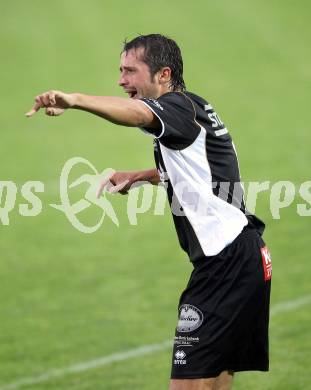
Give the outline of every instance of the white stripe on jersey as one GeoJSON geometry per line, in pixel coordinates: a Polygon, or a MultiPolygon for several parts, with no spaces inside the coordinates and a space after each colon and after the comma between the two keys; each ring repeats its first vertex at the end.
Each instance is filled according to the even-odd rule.
{"type": "Polygon", "coordinates": [[[206,154],[206,130],[201,126],[201,130],[195,141],[188,147],[182,150],[174,150],[166,147],[160,143],[161,152],[167,172],[168,176],[173,187],[174,193],[178,200],[195,233],[203,251],[206,256],[212,256],[217,254],[234,240],[248,223],[246,216],[239,209],[214,195],[211,169],[206,154]]]}
{"type": "Polygon", "coordinates": [[[145,128],[140,127],[141,130],[145,133],[150,136],[154,136],[156,138],[161,138],[163,135],[165,130],[165,126],[163,121],[160,117],[152,108],[152,107],[142,100],[141,99],[142,103],[143,103],[154,113],[159,120],[161,124],[161,132],[159,136],[156,136],[144,129],[145,128]]]}

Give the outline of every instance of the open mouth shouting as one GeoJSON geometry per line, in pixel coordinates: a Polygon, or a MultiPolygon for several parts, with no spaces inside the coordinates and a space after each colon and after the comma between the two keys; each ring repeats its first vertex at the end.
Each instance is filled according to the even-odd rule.
{"type": "Polygon", "coordinates": [[[136,98],[137,98],[137,91],[135,90],[125,90],[125,91],[129,96],[129,97],[133,99],[136,98]]]}

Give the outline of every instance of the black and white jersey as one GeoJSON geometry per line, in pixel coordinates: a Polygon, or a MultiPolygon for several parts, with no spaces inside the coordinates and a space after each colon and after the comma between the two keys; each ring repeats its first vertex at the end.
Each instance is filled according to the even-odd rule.
{"type": "MultiPolygon", "coordinates": [[[[188,92],[171,92],[163,95],[156,100],[150,99],[141,99],[148,106],[159,119],[162,126],[158,129],[143,128],[143,131],[154,136],[155,158],[157,167],[161,180],[165,184],[177,232],[181,246],[188,254],[191,261],[195,261],[205,256],[212,256],[217,254],[234,240],[248,223],[248,219],[245,213],[244,194],[240,179],[239,167],[235,148],[227,129],[211,105],[200,97],[188,92]]],[[[262,229],[264,224],[253,216],[262,229]]]]}

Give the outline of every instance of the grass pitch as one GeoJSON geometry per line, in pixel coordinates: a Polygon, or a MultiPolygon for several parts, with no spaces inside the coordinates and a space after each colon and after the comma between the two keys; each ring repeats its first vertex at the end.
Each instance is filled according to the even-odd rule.
{"type": "MultiPolygon", "coordinates": [[[[177,300],[188,279],[191,267],[178,245],[169,211],[162,216],[154,216],[153,210],[138,216],[138,226],[131,226],[126,216],[126,197],[118,196],[111,198],[120,221],[119,229],[107,218],[96,233],[89,235],[76,231],[62,214],[48,205],[59,202],[58,181],[62,165],[72,156],[81,156],[91,161],[99,171],[106,168],[125,169],[148,168],[154,166],[151,139],[138,130],[119,127],[81,112],[69,112],[59,118],[47,118],[40,113],[30,120],[22,116],[29,108],[35,95],[48,89],[123,96],[116,83],[122,41],[139,33],[161,32],[177,40],[183,51],[187,89],[202,95],[213,103],[232,135],[237,147],[244,181],[292,181],[296,187],[296,196],[292,205],[280,211],[280,219],[273,219],[269,207],[269,193],[260,194],[256,212],[267,224],[265,238],[271,250],[274,270],[272,308],[280,303],[308,297],[310,293],[310,252],[309,243],[311,218],[298,216],[296,206],[303,201],[298,192],[301,183],[310,179],[310,127],[308,118],[311,80],[310,51],[309,2],[271,1],[166,2],[161,0],[154,4],[140,1],[119,3],[96,1],[81,4],[70,0],[63,2],[58,0],[51,3],[13,1],[2,6],[0,19],[1,61],[1,109],[0,180],[13,180],[19,189],[8,227],[0,225],[1,280],[0,289],[0,389],[25,377],[34,378],[41,374],[149,344],[159,343],[173,337],[177,311],[177,300]],[[30,180],[39,180],[45,184],[45,192],[38,195],[42,202],[42,212],[36,217],[20,217],[18,205],[25,202],[20,193],[22,184],[30,180]]],[[[306,389],[310,387],[310,303],[276,313],[271,319],[271,370],[269,374],[247,373],[236,375],[234,389],[306,389]]],[[[45,389],[163,389],[167,387],[170,369],[170,350],[164,350],[33,384],[13,388],[45,389]]],[[[94,209],[85,217],[90,221],[96,221],[98,210],[94,209]]],[[[72,193],[78,198],[82,192],[72,193]]]]}

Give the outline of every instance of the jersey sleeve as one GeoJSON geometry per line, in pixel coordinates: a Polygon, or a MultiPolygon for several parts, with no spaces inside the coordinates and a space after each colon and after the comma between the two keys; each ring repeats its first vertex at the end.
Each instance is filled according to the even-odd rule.
{"type": "Polygon", "coordinates": [[[157,116],[160,122],[160,127],[156,129],[148,128],[142,128],[142,130],[159,139],[160,143],[167,147],[174,149],[183,149],[193,143],[200,131],[200,126],[195,119],[196,115],[194,106],[190,98],[188,98],[185,94],[177,92],[172,92],[161,96],[158,100],[150,99],[141,99],[146,106],[157,116]]]}

